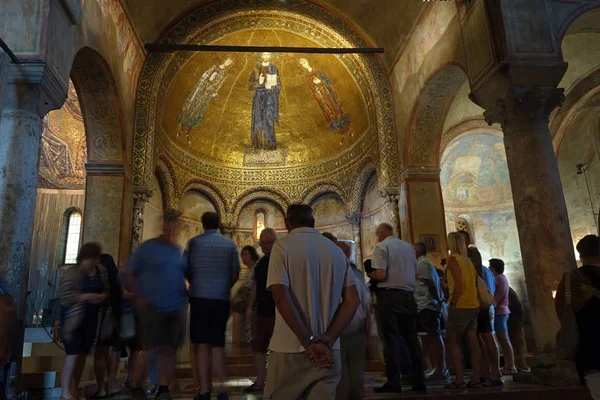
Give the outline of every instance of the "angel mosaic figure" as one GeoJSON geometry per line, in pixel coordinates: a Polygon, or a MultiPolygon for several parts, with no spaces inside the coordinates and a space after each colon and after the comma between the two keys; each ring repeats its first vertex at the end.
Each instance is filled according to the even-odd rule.
{"type": "Polygon", "coordinates": [[[352,136],[350,129],[350,118],[339,101],[336,93],[333,88],[329,79],[323,72],[313,69],[306,58],[301,58],[299,61],[300,65],[308,71],[306,76],[308,84],[327,121],[332,132],[342,135],[341,142],[342,144],[347,133],[352,136]]]}
{"type": "Polygon", "coordinates": [[[178,118],[178,126],[177,137],[183,134],[186,136],[187,142],[190,145],[190,132],[197,128],[200,124],[211,101],[218,97],[218,93],[224,81],[231,66],[234,62],[233,57],[226,57],[222,63],[213,65],[203,73],[195,89],[188,97],[178,118]]]}

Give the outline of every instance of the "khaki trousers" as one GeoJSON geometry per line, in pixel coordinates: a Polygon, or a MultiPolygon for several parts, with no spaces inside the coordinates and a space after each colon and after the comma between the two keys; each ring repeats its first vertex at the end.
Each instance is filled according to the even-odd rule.
{"type": "Polygon", "coordinates": [[[333,350],[334,365],[331,369],[319,368],[311,361],[306,353],[283,353],[271,352],[267,374],[267,380],[264,392],[264,399],[277,400],[294,400],[298,399],[309,400],[335,400],[336,390],[341,377],[341,364],[340,351],[333,350]]]}

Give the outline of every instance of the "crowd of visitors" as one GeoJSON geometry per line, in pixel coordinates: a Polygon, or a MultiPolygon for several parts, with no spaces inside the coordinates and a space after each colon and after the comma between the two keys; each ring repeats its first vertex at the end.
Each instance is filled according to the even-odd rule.
{"type": "MultiPolygon", "coordinates": [[[[365,260],[363,273],[352,261],[351,246],[331,234],[317,232],[311,207],[299,204],[288,207],[285,220],[288,234],[280,239],[274,229],[263,229],[259,241],[262,257],[253,246],[245,246],[240,253],[232,240],[219,232],[219,216],[209,211],[202,216],[204,233],[190,240],[184,253],[175,242],[177,218],[166,216],[161,237],[146,241],[134,252],[126,268],[121,267],[94,242],[82,245],[75,266],[66,271],[61,286],[61,334],[67,356],[61,373],[62,399],[77,399],[85,359],[94,347],[94,362],[97,384],[95,399],[110,398],[122,391],[116,378],[119,359],[128,357],[130,367],[123,389],[131,390],[133,399],[143,399],[155,391],[157,400],[170,400],[176,364],[176,352],[185,340],[189,305],[189,333],[194,382],[185,389],[196,394],[196,400],[210,399],[213,391],[219,400],[227,399],[225,347],[226,329],[232,309],[243,314],[250,325],[257,379],[243,391],[264,394],[264,399],[363,399],[367,343],[373,314],[385,363],[385,383],[374,390],[379,393],[400,393],[404,384],[419,392],[427,391],[427,382],[440,382],[453,389],[503,386],[502,376],[527,368],[523,353],[523,306],[507,279],[503,260],[489,259],[489,268],[483,265],[482,257],[466,232],[451,232],[447,238],[449,255],[438,269],[428,257],[428,246],[420,241],[412,245],[399,239],[389,224],[380,224],[375,231],[378,242],[371,259],[365,260]],[[232,290],[240,275],[240,258],[249,271],[242,289],[232,290]],[[142,388],[148,376],[153,384],[149,391],[142,388]],[[470,380],[465,379],[465,368],[471,369],[470,380]],[[504,370],[500,369],[500,354],[504,355],[504,370]]],[[[577,246],[584,266],[571,276],[573,303],[580,334],[577,366],[594,396],[600,396],[597,333],[599,329],[596,314],[600,309],[600,237],[587,235],[577,246]]],[[[558,314],[562,315],[564,304],[564,282],[560,283],[556,300],[558,314]]]]}

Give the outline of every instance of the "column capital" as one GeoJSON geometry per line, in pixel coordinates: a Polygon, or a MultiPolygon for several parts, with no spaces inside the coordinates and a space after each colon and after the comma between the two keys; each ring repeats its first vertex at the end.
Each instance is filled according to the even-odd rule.
{"type": "Polygon", "coordinates": [[[153,194],[153,190],[150,187],[146,186],[137,186],[133,188],[133,194],[134,204],[136,201],[139,202],[146,203],[153,194]]]}
{"type": "Polygon", "coordinates": [[[227,224],[223,223],[222,225],[221,223],[221,230],[223,234],[224,235],[230,238],[233,238],[233,234],[235,230],[235,225],[231,224],[227,224]]]}
{"type": "Polygon", "coordinates": [[[352,212],[345,215],[346,219],[354,226],[360,226],[362,219],[362,213],[360,212],[352,212]]]}
{"type": "Polygon", "coordinates": [[[541,124],[547,124],[550,113],[557,107],[561,105],[565,98],[563,88],[552,88],[536,87],[530,88],[512,86],[503,97],[497,99],[494,105],[483,113],[488,124],[498,123],[502,126],[504,133],[510,133],[519,126],[541,124]]]}
{"type": "Polygon", "coordinates": [[[427,167],[415,167],[411,168],[404,169],[401,173],[401,183],[409,179],[439,179],[440,175],[441,169],[437,168],[427,167]]]}
{"type": "Polygon", "coordinates": [[[386,203],[397,203],[399,200],[400,196],[400,192],[399,188],[395,187],[385,187],[385,188],[378,190],[378,194],[382,197],[383,197],[386,203]]]}

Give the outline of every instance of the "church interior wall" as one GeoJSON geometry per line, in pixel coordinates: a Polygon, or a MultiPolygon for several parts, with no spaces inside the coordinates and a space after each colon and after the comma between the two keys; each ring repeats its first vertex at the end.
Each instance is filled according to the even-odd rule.
{"type": "Polygon", "coordinates": [[[599,142],[599,127],[600,107],[595,107],[590,110],[580,112],[571,128],[562,140],[558,157],[558,163],[569,219],[574,247],[580,239],[589,234],[598,234],[597,226],[600,194],[600,184],[598,179],[600,175],[599,142]],[[585,164],[587,168],[587,184],[586,175],[578,173],[577,164],[585,164]]]}
{"type": "Polygon", "coordinates": [[[206,212],[215,212],[216,208],[207,197],[195,191],[188,191],[183,197],[180,203],[179,208],[181,215],[179,219],[179,225],[177,241],[178,245],[183,248],[186,248],[188,241],[192,238],[204,232],[201,220],[202,215],[206,212]]]}
{"type": "MultiPolygon", "coordinates": [[[[423,88],[428,80],[437,70],[446,65],[451,64],[466,65],[462,44],[461,29],[456,4],[445,2],[437,2],[426,5],[430,8],[422,13],[421,21],[414,30],[407,42],[400,57],[390,73],[389,77],[394,97],[394,112],[399,154],[405,154],[405,132],[409,131],[409,123],[415,105],[423,88]]],[[[406,160],[400,159],[401,170],[406,160]]]]}
{"type": "Polygon", "coordinates": [[[378,194],[379,187],[377,174],[373,174],[369,180],[366,188],[362,211],[361,232],[361,239],[362,255],[363,259],[371,258],[374,249],[377,244],[377,240],[375,236],[375,231],[378,225],[382,223],[387,223],[392,224],[392,215],[389,207],[385,202],[384,198],[378,194]]]}
{"type": "Polygon", "coordinates": [[[339,195],[335,194],[326,194],[316,199],[312,204],[314,219],[315,217],[315,228],[322,232],[330,232],[339,239],[350,240],[354,240],[351,223],[346,218],[346,207],[339,195]]]}

